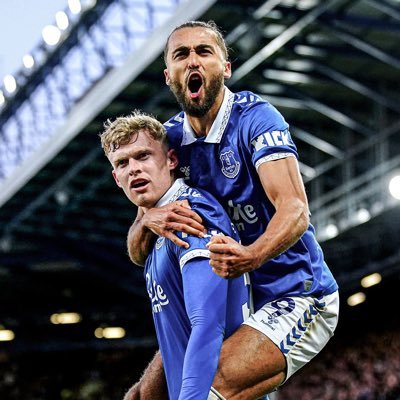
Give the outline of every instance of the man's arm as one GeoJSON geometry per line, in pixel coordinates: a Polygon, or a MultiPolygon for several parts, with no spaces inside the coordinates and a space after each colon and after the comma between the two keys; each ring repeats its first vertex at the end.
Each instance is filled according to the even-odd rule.
{"type": "Polygon", "coordinates": [[[144,372],[139,382],[132,386],[122,400],[168,400],[168,394],[164,371],[163,368],[162,359],[160,351],[157,351],[153,359],[144,372]]]}
{"type": "Polygon", "coordinates": [[[144,210],[139,206],[136,218],[129,230],[127,240],[127,245],[128,253],[130,258],[133,263],[140,266],[144,266],[147,256],[151,249],[153,242],[155,238],[155,234],[151,231],[147,229],[143,222],[144,210]]]}
{"type": "Polygon", "coordinates": [[[210,262],[214,272],[223,277],[228,278],[236,277],[246,272],[252,271],[271,259],[284,252],[299,240],[308,227],[309,223],[309,213],[307,199],[303,183],[298,167],[297,160],[293,157],[288,157],[283,159],[264,163],[258,169],[260,179],[266,194],[276,210],[265,231],[255,242],[248,246],[243,246],[228,237],[213,237],[209,245],[210,255],[210,262]]]}
{"type": "Polygon", "coordinates": [[[219,357],[225,331],[228,282],[214,274],[209,267],[209,258],[194,258],[185,264],[182,271],[184,290],[185,307],[192,326],[191,332],[185,355],[182,378],[182,385],[179,400],[206,398],[209,392],[217,369],[219,357]]]}
{"type": "Polygon", "coordinates": [[[181,247],[188,247],[187,243],[174,234],[174,231],[179,231],[191,235],[202,237],[204,229],[201,218],[196,212],[192,211],[188,202],[185,200],[171,203],[162,207],[148,209],[145,213],[142,208],[139,208],[136,218],[129,230],[127,240],[128,253],[131,260],[135,264],[143,266],[154,241],[155,235],[163,236],[170,240],[174,243],[181,247]]]}

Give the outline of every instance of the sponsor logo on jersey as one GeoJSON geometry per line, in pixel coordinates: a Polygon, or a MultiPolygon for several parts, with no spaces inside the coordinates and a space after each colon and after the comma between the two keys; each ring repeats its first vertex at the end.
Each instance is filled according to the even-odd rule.
{"type": "Polygon", "coordinates": [[[253,206],[250,204],[243,205],[241,204],[235,204],[232,200],[228,200],[228,213],[232,222],[234,223],[238,231],[243,231],[245,228],[243,221],[249,224],[253,224],[258,221],[258,217],[253,206]]]}
{"type": "Polygon", "coordinates": [[[161,312],[163,307],[170,303],[161,285],[157,284],[156,280],[151,281],[150,273],[146,273],[146,284],[149,297],[151,301],[153,313],[157,313],[161,312]]]}
{"type": "Polygon", "coordinates": [[[233,178],[236,177],[239,171],[240,167],[240,163],[235,159],[235,155],[233,151],[229,149],[229,151],[221,153],[220,155],[220,159],[222,164],[222,172],[225,176],[229,178],[233,178]]]}
{"type": "Polygon", "coordinates": [[[291,145],[291,140],[290,135],[288,130],[280,131],[276,130],[271,132],[266,132],[260,135],[251,142],[252,146],[255,148],[255,152],[265,147],[283,146],[287,146],[291,145]]]}

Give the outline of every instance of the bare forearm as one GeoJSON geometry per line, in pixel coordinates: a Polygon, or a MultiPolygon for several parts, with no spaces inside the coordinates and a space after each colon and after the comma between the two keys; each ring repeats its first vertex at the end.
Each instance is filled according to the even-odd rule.
{"type": "Polygon", "coordinates": [[[253,254],[259,254],[259,265],[260,265],[286,251],[297,242],[304,233],[308,227],[309,223],[308,207],[306,203],[298,199],[293,199],[282,204],[270,221],[264,234],[259,237],[249,248],[253,254]]]}
{"type": "Polygon", "coordinates": [[[168,396],[167,387],[163,367],[161,353],[158,351],[144,372],[139,382],[132,386],[126,394],[123,400],[167,400],[168,396]]]}
{"type": "Polygon", "coordinates": [[[134,222],[130,228],[128,233],[127,242],[128,253],[131,260],[134,263],[141,266],[144,266],[148,253],[149,254],[155,235],[142,223],[143,213],[139,208],[137,216],[134,222]]]}

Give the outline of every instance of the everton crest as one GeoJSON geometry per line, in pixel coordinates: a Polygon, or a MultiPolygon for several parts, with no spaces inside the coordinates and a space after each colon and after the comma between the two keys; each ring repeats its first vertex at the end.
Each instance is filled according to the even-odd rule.
{"type": "Polygon", "coordinates": [[[235,159],[235,155],[233,151],[231,150],[230,150],[228,151],[220,154],[220,158],[222,166],[222,172],[225,176],[229,178],[233,178],[236,177],[239,171],[240,167],[240,163],[235,159]]]}

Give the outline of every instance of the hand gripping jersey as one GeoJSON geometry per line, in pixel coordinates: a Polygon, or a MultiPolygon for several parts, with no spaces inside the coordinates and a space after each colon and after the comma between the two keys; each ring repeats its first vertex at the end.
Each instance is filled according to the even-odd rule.
{"type": "MultiPolygon", "coordinates": [[[[247,245],[252,243],[264,232],[275,211],[262,186],[257,171],[258,165],[269,161],[292,156],[297,158],[297,150],[289,132],[288,125],[280,113],[270,104],[253,93],[246,91],[233,94],[226,88],[222,105],[208,135],[197,139],[183,111],[165,123],[171,147],[177,150],[180,163],[180,171],[192,186],[204,189],[214,195],[227,211],[239,232],[242,244],[247,245]]],[[[322,250],[316,240],[313,226],[311,224],[298,242],[288,250],[251,273],[255,311],[266,303],[288,295],[293,296],[330,294],[337,290],[337,285],[323,258],[322,250]]]]}
{"type": "Polygon", "coordinates": [[[239,239],[235,230],[222,206],[209,193],[189,187],[179,178],[159,202],[158,206],[177,200],[187,199],[193,209],[202,217],[204,225],[209,230],[205,238],[199,238],[176,233],[191,246],[187,249],[183,249],[167,239],[159,237],[146,261],[144,274],[150,299],[157,336],[162,356],[170,400],[207,399],[217,367],[222,341],[233,333],[250,314],[249,305],[249,288],[247,276],[227,281],[214,274],[209,264],[209,252],[206,246],[213,234],[224,234],[239,239]]]}

